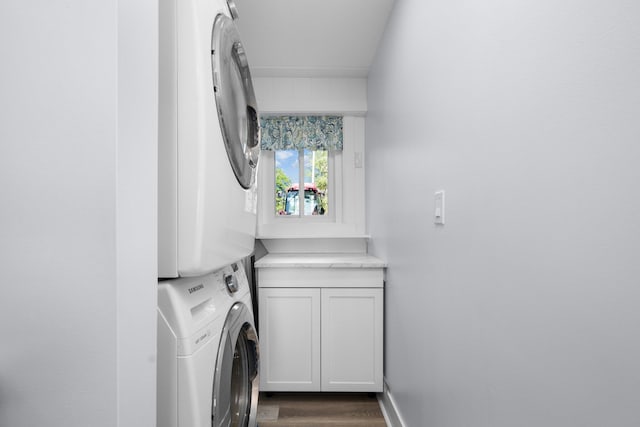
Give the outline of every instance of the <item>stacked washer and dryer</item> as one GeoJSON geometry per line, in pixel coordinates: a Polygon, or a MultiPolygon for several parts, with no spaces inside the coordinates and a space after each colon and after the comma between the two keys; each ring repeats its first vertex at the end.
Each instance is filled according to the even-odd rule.
{"type": "Polygon", "coordinates": [[[256,103],[247,59],[234,22],[237,12],[232,0],[160,0],[159,160],[158,299],[157,424],[161,427],[255,426],[258,394],[259,349],[248,282],[242,260],[253,252],[257,209],[256,172],[259,155],[259,126],[256,103]]]}

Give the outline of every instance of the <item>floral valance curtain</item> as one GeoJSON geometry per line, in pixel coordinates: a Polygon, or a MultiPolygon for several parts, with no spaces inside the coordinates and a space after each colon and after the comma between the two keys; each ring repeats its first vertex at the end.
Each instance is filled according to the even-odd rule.
{"type": "Polygon", "coordinates": [[[319,150],[343,150],[343,117],[339,116],[269,116],[261,118],[261,150],[298,150],[302,149],[319,150]]]}

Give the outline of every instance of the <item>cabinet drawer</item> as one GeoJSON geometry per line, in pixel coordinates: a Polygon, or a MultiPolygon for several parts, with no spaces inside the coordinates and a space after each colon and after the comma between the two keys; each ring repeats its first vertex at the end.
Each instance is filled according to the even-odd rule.
{"type": "Polygon", "coordinates": [[[258,281],[259,287],[280,288],[286,287],[317,288],[340,288],[344,287],[355,288],[383,288],[383,268],[263,268],[258,270],[258,281]]]}

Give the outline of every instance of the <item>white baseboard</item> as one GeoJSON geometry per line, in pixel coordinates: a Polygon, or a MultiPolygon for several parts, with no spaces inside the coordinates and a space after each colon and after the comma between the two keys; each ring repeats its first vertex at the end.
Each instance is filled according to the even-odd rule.
{"type": "Polygon", "coordinates": [[[406,427],[398,411],[397,406],[393,398],[385,380],[384,383],[384,388],[382,393],[378,393],[377,395],[380,406],[382,412],[388,427],[406,427]]]}

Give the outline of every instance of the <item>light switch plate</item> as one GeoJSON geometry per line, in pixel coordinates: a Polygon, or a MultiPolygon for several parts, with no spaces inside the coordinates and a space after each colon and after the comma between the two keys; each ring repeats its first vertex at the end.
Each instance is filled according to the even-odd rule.
{"type": "Polygon", "coordinates": [[[363,153],[361,152],[355,152],[354,155],[354,167],[357,168],[362,168],[363,166],[363,153]]]}
{"type": "Polygon", "coordinates": [[[435,224],[445,224],[445,194],[444,190],[435,192],[434,196],[435,200],[434,221],[435,224]]]}

